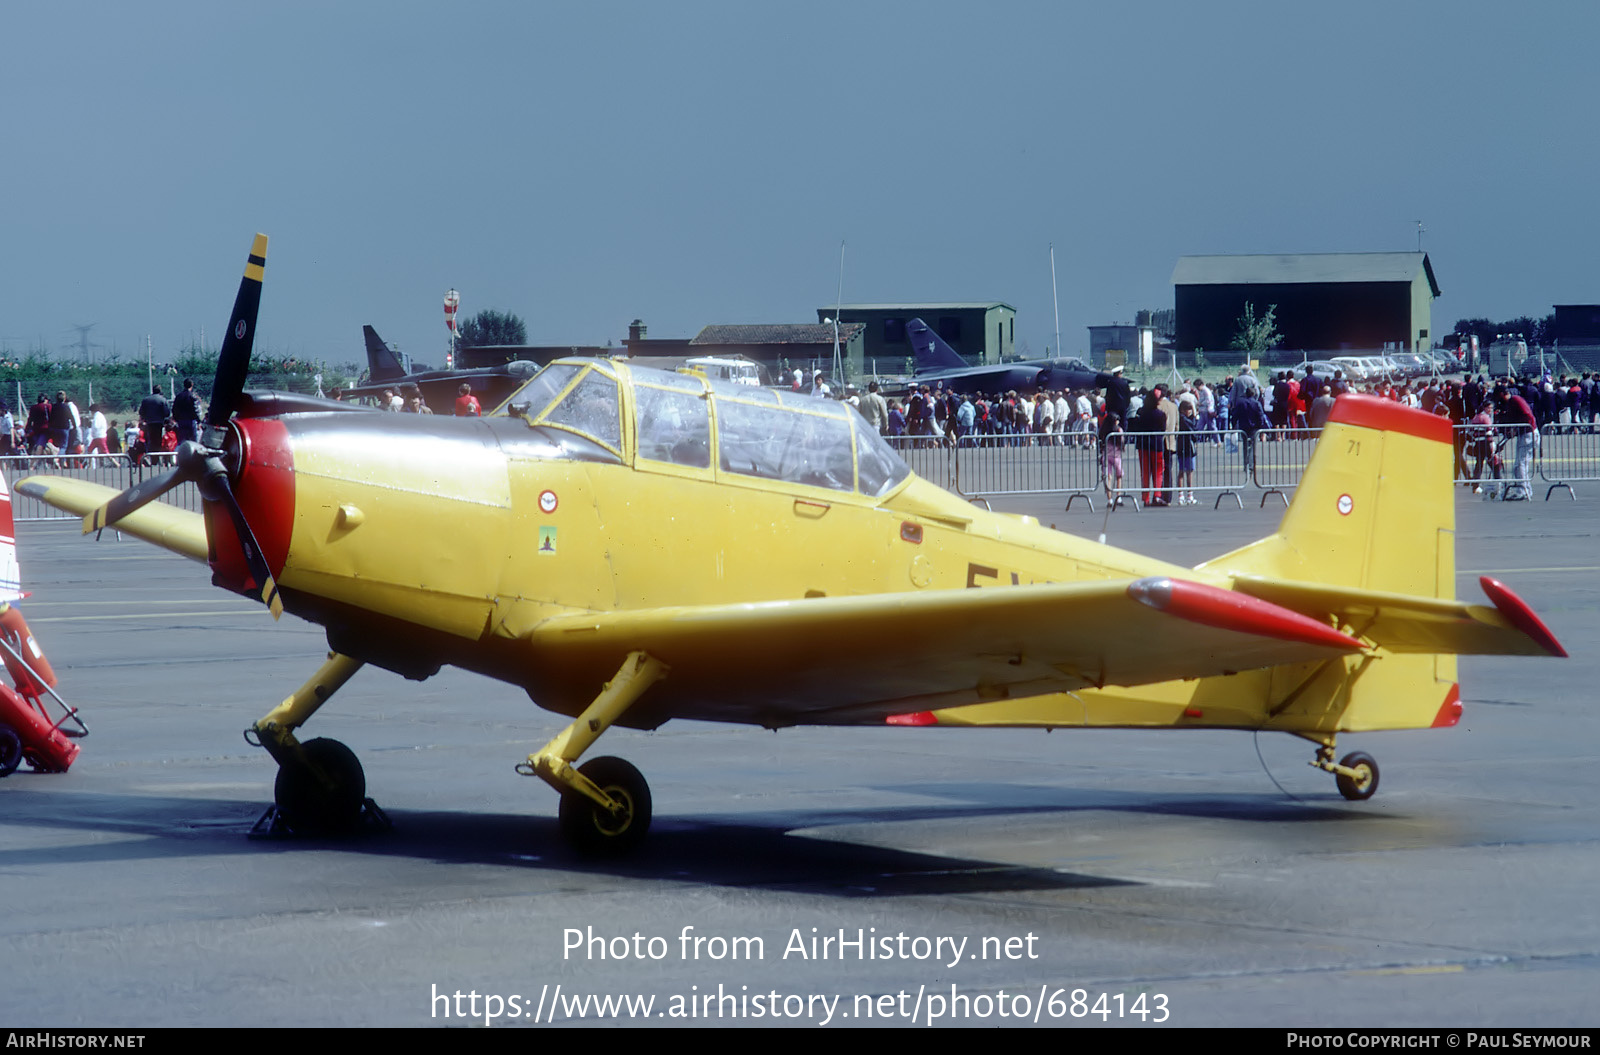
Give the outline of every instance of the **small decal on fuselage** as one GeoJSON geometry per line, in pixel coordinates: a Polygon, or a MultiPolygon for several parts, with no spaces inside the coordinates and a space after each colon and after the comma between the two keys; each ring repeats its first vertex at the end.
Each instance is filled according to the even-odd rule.
{"type": "Polygon", "coordinates": [[[539,505],[542,511],[547,514],[552,513],[557,509],[558,503],[558,498],[555,492],[551,490],[544,490],[539,496],[539,505]]]}
{"type": "Polygon", "coordinates": [[[1349,494],[1342,494],[1337,501],[1337,506],[1338,512],[1342,515],[1349,515],[1353,508],[1353,500],[1349,494]]]}
{"type": "Polygon", "coordinates": [[[555,555],[557,551],[557,528],[553,526],[539,526],[539,539],[537,552],[542,555],[555,555]]]}

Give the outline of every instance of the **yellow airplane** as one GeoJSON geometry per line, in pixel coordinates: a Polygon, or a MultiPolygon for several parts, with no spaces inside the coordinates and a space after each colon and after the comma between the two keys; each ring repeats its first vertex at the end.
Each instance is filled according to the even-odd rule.
{"type": "Polygon", "coordinates": [[[267,244],[257,235],[223,346],[204,437],[180,449],[177,469],[122,492],[72,479],[30,476],[15,489],[85,517],[85,532],[113,526],[211,566],[214,583],[324,626],[332,653],[312,677],[246,731],[280,764],[274,795],[279,819],[295,833],[341,832],[358,823],[367,790],[352,750],[333,739],[298,740],[297,731],[366,662],[420,680],[451,664],[523,687],[537,704],[574,720],[517,768],[558,790],[563,833],[585,851],[617,851],[636,845],[651,824],[651,791],[635,767],[616,757],[577,763],[612,723],[651,729],[675,717],[756,724],[1196,728],[1284,731],[1307,739],[1345,797],[1364,800],[1377,789],[1378,765],[1365,753],[1333,761],[1340,732],[1452,726],[1460,716],[1456,654],[1565,655],[1554,635],[1510,589],[1485,577],[1486,606],[1456,601],[1449,421],[1371,397],[1342,396],[1276,534],[1190,569],[1048,530],[1030,518],[986,512],[915,476],[847,404],[593,359],[557,360],[483,419],[390,414],[292,395],[244,392],[267,244]],[[201,486],[203,514],[151,500],[187,479],[201,486]]]}

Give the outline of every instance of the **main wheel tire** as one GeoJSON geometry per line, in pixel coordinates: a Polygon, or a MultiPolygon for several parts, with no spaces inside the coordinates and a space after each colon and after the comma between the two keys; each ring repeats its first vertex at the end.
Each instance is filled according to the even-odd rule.
{"type": "Polygon", "coordinates": [[[23,747],[20,736],[12,727],[0,724],[0,777],[8,776],[17,769],[23,758],[23,747]]]}
{"type": "Polygon", "coordinates": [[[621,758],[604,756],[592,760],[580,767],[579,772],[611,796],[625,802],[626,808],[621,815],[614,816],[583,795],[572,791],[562,795],[559,810],[560,825],[564,836],[574,848],[586,854],[611,855],[623,853],[638,845],[648,831],[652,818],[652,800],[648,785],[636,767],[621,758]]]}
{"type": "Polygon", "coordinates": [[[1369,755],[1362,752],[1354,752],[1341,759],[1340,765],[1357,771],[1358,776],[1354,778],[1336,773],[1336,784],[1342,796],[1350,801],[1364,801],[1371,798],[1377,789],[1379,782],[1379,771],[1376,761],[1369,755]]]}
{"type": "Polygon", "coordinates": [[[284,822],[297,834],[311,836],[328,836],[348,833],[357,826],[365,799],[364,771],[355,753],[342,742],[327,738],[317,738],[305,743],[303,749],[308,762],[318,767],[335,785],[330,789],[307,765],[294,764],[280,765],[275,784],[275,802],[284,822]]]}

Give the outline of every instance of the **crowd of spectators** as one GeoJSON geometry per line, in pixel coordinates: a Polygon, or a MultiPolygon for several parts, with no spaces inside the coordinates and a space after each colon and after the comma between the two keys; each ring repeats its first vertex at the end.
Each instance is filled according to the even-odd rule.
{"type": "Polygon", "coordinates": [[[1539,434],[1593,428],[1600,417],[1600,373],[1506,379],[1433,377],[1408,381],[1353,382],[1338,372],[1331,377],[1285,370],[1260,378],[1247,366],[1215,383],[1203,379],[1132,387],[1119,368],[1096,374],[1071,375],[1068,387],[1034,393],[956,393],[941,384],[914,386],[904,399],[883,400],[875,382],[866,397],[846,396],[881,433],[912,445],[1080,446],[1096,448],[1109,480],[1120,477],[1122,446],[1130,443],[1139,455],[1139,488],[1151,505],[1192,503],[1195,445],[1223,441],[1227,432],[1237,433],[1246,471],[1253,470],[1258,433],[1268,442],[1290,429],[1320,434],[1338,397],[1357,391],[1447,417],[1455,428],[1455,476],[1481,492],[1480,480],[1508,480],[1504,488],[1491,487],[1488,494],[1510,500],[1526,500],[1539,434]]]}

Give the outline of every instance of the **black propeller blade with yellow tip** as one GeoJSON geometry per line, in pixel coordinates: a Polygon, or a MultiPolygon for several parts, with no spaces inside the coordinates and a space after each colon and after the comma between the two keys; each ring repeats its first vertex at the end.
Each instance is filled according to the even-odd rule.
{"type": "Polygon", "coordinates": [[[121,520],[129,514],[182,483],[187,479],[181,466],[159,475],[144,479],[115,496],[104,505],[83,517],[83,533],[96,532],[121,520]]]}
{"type": "Polygon", "coordinates": [[[277,618],[282,610],[274,578],[231,487],[221,448],[225,429],[240,399],[250,366],[265,263],[267,236],[258,233],[254,239],[219,356],[202,443],[186,442],[178,448],[176,469],[143,481],[122,492],[84,518],[84,534],[114,526],[120,520],[184,482],[198,483],[205,498],[222,503],[229,512],[261,599],[277,618]]]}
{"type": "Polygon", "coordinates": [[[208,459],[215,462],[214,469],[200,481],[202,493],[207,499],[221,502],[228,510],[243,550],[251,576],[256,586],[254,595],[270,609],[274,619],[281,617],[283,608],[274,577],[259,544],[234,495],[226,472],[218,459],[208,459]]]}

